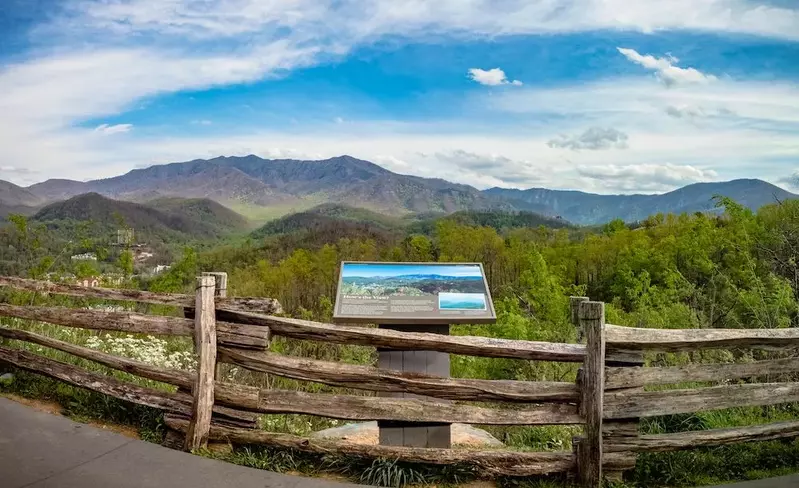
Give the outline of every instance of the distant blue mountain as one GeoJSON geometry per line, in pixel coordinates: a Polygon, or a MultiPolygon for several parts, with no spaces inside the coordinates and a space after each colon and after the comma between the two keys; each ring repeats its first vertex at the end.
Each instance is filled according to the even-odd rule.
{"type": "Polygon", "coordinates": [[[664,194],[644,195],[601,195],[575,191],[552,190],[541,188],[534,188],[525,190],[515,189],[493,188],[483,191],[486,195],[503,202],[517,209],[534,211],[547,216],[559,216],[570,222],[583,225],[603,224],[617,218],[629,222],[639,221],[658,213],[669,213],[718,212],[713,197],[717,195],[726,196],[755,211],[763,206],[786,200],[799,198],[799,196],[774,185],[758,179],[739,179],[725,182],[701,183],[692,184],[664,194]]]}

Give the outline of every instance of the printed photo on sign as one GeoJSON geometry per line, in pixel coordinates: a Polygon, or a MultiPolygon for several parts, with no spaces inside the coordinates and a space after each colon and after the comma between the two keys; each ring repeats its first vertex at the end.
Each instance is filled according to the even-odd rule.
{"type": "Polygon", "coordinates": [[[439,308],[442,310],[486,310],[486,303],[485,294],[479,293],[449,293],[443,292],[439,294],[439,308]]]}
{"type": "MultiPolygon", "coordinates": [[[[476,265],[455,265],[381,264],[345,263],[342,270],[341,294],[356,296],[413,296],[438,295],[442,293],[457,294],[485,294],[485,285],[480,267],[476,265]]],[[[485,298],[483,297],[483,309],[485,309],[485,298]]]]}

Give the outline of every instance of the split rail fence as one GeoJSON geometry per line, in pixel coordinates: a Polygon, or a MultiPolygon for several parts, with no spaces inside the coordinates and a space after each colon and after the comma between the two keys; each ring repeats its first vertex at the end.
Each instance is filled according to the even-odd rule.
{"type": "Polygon", "coordinates": [[[629,328],[605,324],[604,303],[572,298],[572,317],[585,339],[585,344],[548,343],[469,336],[450,336],[328,324],[281,317],[280,303],[268,298],[227,298],[225,273],[205,273],[197,279],[196,295],[159,294],[135,290],[93,288],[0,276],[0,287],[50,294],[114,301],[130,301],[184,308],[184,317],[57,307],[23,306],[0,303],[0,316],[95,330],[193,337],[197,359],[196,372],[168,369],[86,348],[19,329],[0,326],[0,338],[24,341],[51,348],[121,371],[178,387],[174,392],[145,387],[6,345],[0,345],[0,362],[130,402],[164,410],[166,426],[182,434],[183,448],[190,450],[205,446],[210,440],[241,444],[259,444],[316,453],[388,458],[420,463],[472,465],[485,476],[527,476],[561,473],[575,474],[584,486],[599,487],[604,476],[634,467],[636,453],[674,450],[754,440],[767,440],[799,435],[799,421],[738,428],[655,435],[638,435],[637,418],[746,406],[757,406],[799,401],[799,382],[746,383],[686,389],[650,390],[646,387],[693,382],[711,382],[787,374],[799,371],[799,358],[791,357],[745,364],[698,364],[676,367],[642,367],[641,354],[648,351],[679,352],[707,348],[762,348],[792,352],[799,344],[799,329],[758,330],[664,330],[629,328]],[[506,450],[447,449],[368,445],[263,431],[258,428],[258,414],[306,414],[344,420],[375,420],[488,425],[583,425],[584,434],[574,439],[573,452],[526,452],[506,450]],[[581,363],[577,382],[524,381],[447,378],[378,369],[374,367],[287,356],[269,351],[271,336],[400,350],[424,350],[494,358],[581,363]],[[373,392],[408,393],[427,397],[422,399],[305,392],[260,388],[221,381],[215,375],[219,362],[292,379],[373,392]]]}

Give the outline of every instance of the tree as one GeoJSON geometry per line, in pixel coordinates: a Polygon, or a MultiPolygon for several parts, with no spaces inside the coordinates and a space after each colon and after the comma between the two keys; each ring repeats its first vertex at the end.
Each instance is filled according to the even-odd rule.
{"type": "Polygon", "coordinates": [[[126,278],[133,274],[134,264],[134,258],[133,254],[130,250],[126,249],[121,252],[117,261],[117,265],[122,271],[126,278]]]}

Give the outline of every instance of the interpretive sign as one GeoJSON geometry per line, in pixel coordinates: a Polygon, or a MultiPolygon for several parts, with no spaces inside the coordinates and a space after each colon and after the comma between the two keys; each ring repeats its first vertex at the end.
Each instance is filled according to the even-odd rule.
{"type": "Polygon", "coordinates": [[[339,322],[363,322],[383,324],[424,324],[493,323],[497,320],[482,265],[478,263],[394,263],[372,262],[342,262],[338,290],[333,319],[339,322]]]}

